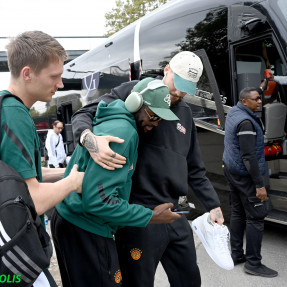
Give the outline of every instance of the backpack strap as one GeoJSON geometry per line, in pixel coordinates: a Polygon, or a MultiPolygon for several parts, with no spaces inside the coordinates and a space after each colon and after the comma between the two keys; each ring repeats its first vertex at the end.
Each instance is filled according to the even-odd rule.
{"type": "MultiPolygon", "coordinates": [[[[20,102],[24,105],[23,101],[18,97],[10,93],[6,93],[8,94],[1,95],[0,98],[0,126],[1,124],[1,120],[2,106],[2,102],[4,98],[12,97],[19,101],[20,102]]],[[[39,181],[38,168],[38,151],[35,146],[34,150],[35,148],[35,165],[37,173],[37,177],[36,177],[39,181]]],[[[1,145],[1,139],[2,141],[1,133],[2,127],[1,125],[0,134],[0,147],[1,145]]],[[[0,160],[1,158],[1,152],[0,154],[0,160]]],[[[36,147],[36,144],[35,145],[36,147]]]]}
{"type": "Polygon", "coordinates": [[[58,142],[55,147],[57,147],[59,145],[60,141],[60,136],[59,134],[58,141],[58,142]]]}
{"type": "MultiPolygon", "coordinates": [[[[24,102],[19,98],[12,94],[3,94],[5,95],[1,95],[0,98],[0,126],[1,124],[1,117],[2,107],[2,103],[3,99],[9,97],[13,97],[15,98],[22,103],[24,102]]],[[[1,139],[2,141],[1,135],[1,131],[2,127],[1,125],[0,134],[0,147],[1,145],[1,139]]],[[[1,155],[0,153],[0,157],[1,159],[1,155]]]]}

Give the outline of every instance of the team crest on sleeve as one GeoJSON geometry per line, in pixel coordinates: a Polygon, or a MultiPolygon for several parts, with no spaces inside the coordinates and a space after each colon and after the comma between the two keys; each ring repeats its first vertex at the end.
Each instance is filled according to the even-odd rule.
{"type": "Polygon", "coordinates": [[[122,277],[121,272],[122,271],[118,270],[116,271],[114,276],[115,280],[116,283],[120,283],[122,281],[122,277]]]}
{"type": "Polygon", "coordinates": [[[140,249],[134,248],[132,250],[131,248],[130,254],[131,252],[131,257],[135,260],[139,260],[141,258],[142,252],[140,249]]]}
{"type": "Polygon", "coordinates": [[[186,134],[186,128],[184,127],[179,123],[177,123],[177,131],[178,129],[181,133],[186,134]]]}

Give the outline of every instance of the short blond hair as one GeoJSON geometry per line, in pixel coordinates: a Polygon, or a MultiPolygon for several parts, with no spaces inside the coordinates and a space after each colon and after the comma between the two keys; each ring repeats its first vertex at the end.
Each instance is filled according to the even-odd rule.
{"type": "Polygon", "coordinates": [[[61,61],[66,61],[68,57],[65,50],[62,46],[56,39],[49,35],[43,32],[39,31],[28,31],[18,35],[17,37],[11,39],[9,43],[6,47],[7,50],[8,64],[11,75],[15,78],[18,78],[23,67],[28,66],[37,74],[43,69],[47,67],[50,62],[63,60],[61,61]]]}

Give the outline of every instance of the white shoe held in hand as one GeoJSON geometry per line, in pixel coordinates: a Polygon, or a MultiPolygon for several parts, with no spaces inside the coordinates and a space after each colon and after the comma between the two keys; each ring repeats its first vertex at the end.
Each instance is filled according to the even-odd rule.
{"type": "Polygon", "coordinates": [[[223,269],[230,270],[234,268],[234,264],[229,250],[228,246],[230,235],[228,228],[224,225],[220,225],[216,223],[212,223],[210,220],[210,216],[209,212],[197,217],[192,223],[192,228],[201,241],[207,252],[214,262],[223,269]]]}

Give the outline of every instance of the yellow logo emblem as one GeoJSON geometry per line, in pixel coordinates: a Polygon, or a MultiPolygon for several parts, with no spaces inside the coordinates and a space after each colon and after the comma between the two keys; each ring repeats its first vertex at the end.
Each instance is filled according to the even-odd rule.
{"type": "Polygon", "coordinates": [[[116,283],[120,283],[122,279],[121,271],[119,270],[117,270],[114,276],[115,280],[116,283]]]}
{"type": "Polygon", "coordinates": [[[130,251],[131,253],[131,257],[135,260],[139,260],[141,257],[142,251],[136,248],[134,248],[130,251]]]}

